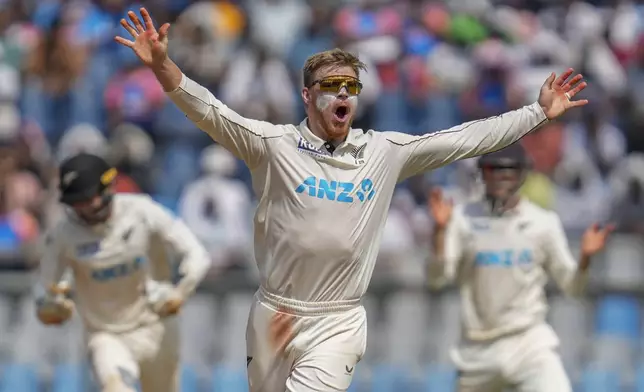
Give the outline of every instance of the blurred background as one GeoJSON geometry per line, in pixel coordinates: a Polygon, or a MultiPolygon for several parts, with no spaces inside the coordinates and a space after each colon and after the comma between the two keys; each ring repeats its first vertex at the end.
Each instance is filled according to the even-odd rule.
{"type": "MultiPolygon", "coordinates": [[[[571,66],[585,75],[590,84],[584,95],[592,104],[526,137],[523,141],[536,165],[523,190],[528,198],[561,215],[574,252],[581,231],[592,222],[615,221],[619,230],[592,269],[593,281],[587,299],[567,299],[552,289],[550,320],[561,338],[561,354],[579,392],[644,391],[642,304],[644,267],[644,8],[639,1],[501,0],[245,0],[231,1],[152,0],[136,3],[125,0],[0,0],[0,392],[77,392],[91,390],[78,318],[61,328],[46,328],[37,323],[29,290],[38,264],[41,234],[61,215],[56,200],[56,166],[63,158],[82,151],[103,155],[121,171],[116,183],[120,192],[146,192],[181,216],[210,250],[216,268],[182,312],[183,392],[246,391],[244,334],[247,314],[257,282],[252,252],[252,217],[256,200],[249,188],[249,173],[237,159],[210,141],[169,102],[151,72],[141,66],[130,51],[115,44],[112,36],[125,33],[117,22],[127,11],[145,4],[158,23],[171,22],[171,56],[189,76],[211,89],[221,100],[245,116],[280,123],[299,122],[303,116],[299,94],[302,62],[314,52],[339,47],[355,52],[368,64],[357,127],[422,134],[520,107],[535,101],[541,84],[551,71],[559,73],[571,66]]],[[[438,185],[459,202],[476,196],[481,186],[473,161],[463,161],[402,183],[394,196],[370,293],[365,299],[370,324],[367,354],[357,368],[352,390],[370,392],[408,391],[451,392],[455,376],[447,352],[458,336],[459,300],[454,289],[432,294],[426,290],[424,275],[432,223],[424,207],[428,189],[438,185]]]]}

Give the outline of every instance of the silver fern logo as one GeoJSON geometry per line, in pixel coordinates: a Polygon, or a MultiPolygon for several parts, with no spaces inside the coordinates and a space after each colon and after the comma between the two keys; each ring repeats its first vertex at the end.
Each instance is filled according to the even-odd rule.
{"type": "Polygon", "coordinates": [[[364,152],[367,144],[363,144],[363,145],[353,148],[351,152],[350,153],[354,158],[355,159],[357,164],[361,164],[364,163],[364,152]]]}

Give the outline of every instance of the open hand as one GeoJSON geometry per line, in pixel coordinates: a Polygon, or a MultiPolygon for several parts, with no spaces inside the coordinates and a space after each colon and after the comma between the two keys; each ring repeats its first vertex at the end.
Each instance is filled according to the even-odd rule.
{"type": "Polygon", "coordinates": [[[581,253],[585,256],[592,256],[604,249],[609,236],[615,228],[613,224],[602,227],[598,224],[593,224],[583,234],[581,242],[581,253]]]}
{"type": "Polygon", "coordinates": [[[436,226],[442,228],[446,227],[449,222],[450,221],[453,209],[453,202],[444,198],[441,189],[437,188],[431,189],[428,199],[428,209],[431,215],[436,226]]]}
{"type": "Polygon", "coordinates": [[[552,120],[564,114],[570,108],[585,106],[589,101],[585,99],[579,100],[571,100],[574,96],[586,88],[587,83],[582,81],[583,77],[580,73],[568,80],[574,71],[571,67],[557,78],[554,72],[549,76],[541,88],[538,101],[548,119],[552,120]]]}
{"type": "Polygon", "coordinates": [[[165,23],[157,31],[149,14],[145,8],[141,8],[140,12],[144,22],[143,25],[137,15],[132,11],[127,12],[132,25],[125,19],[121,19],[120,23],[130,34],[134,41],[118,36],[115,37],[115,41],[132,49],[134,52],[145,65],[151,68],[160,67],[167,57],[168,47],[168,31],[171,24],[165,23]]]}

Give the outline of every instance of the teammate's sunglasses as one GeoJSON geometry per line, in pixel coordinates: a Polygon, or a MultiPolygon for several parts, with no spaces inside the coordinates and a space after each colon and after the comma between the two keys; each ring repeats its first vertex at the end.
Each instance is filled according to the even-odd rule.
{"type": "Polygon", "coordinates": [[[311,87],[315,85],[315,84],[319,84],[320,91],[337,94],[344,87],[350,95],[359,95],[362,89],[362,83],[357,79],[352,77],[346,76],[333,76],[325,78],[316,80],[311,83],[311,87]]]}

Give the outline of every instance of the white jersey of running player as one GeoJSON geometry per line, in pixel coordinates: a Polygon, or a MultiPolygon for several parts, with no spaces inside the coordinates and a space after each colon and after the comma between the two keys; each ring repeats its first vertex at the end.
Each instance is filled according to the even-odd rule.
{"type": "Polygon", "coordinates": [[[364,354],[366,342],[366,314],[360,302],[371,278],[389,206],[396,184],[404,179],[464,158],[468,158],[505,147],[570,108],[587,103],[568,99],[585,87],[579,74],[571,79],[572,69],[557,79],[553,73],[545,83],[538,102],[509,113],[421,136],[350,128],[360,92],[359,70],[366,67],[354,55],[339,49],[316,54],[305,62],[302,95],[308,117],[298,125],[277,125],[240,116],[183,73],[167,55],[169,23],[156,29],[147,10],[141,9],[142,20],[133,12],[129,13],[130,24],[124,18],[121,23],[133,40],[116,37],[116,41],[132,49],[142,62],[152,70],[172,101],[202,130],[246,163],[251,172],[254,191],[259,200],[254,222],[254,252],[260,275],[260,286],[251,309],[247,330],[247,359],[250,392],[346,391],[352,379],[354,367],[364,354]]]}
{"type": "Polygon", "coordinates": [[[438,289],[449,283],[457,283],[460,290],[462,323],[460,342],[452,352],[452,357],[459,371],[459,392],[500,392],[506,387],[514,386],[520,391],[543,392],[571,392],[570,384],[556,350],[559,340],[546,321],[547,306],[545,286],[551,276],[564,293],[571,295],[582,295],[588,279],[588,261],[590,256],[602,248],[610,229],[589,228],[584,236],[582,248],[590,251],[582,252],[579,264],[571,253],[562,224],[555,212],[545,210],[522,197],[516,206],[500,215],[492,213],[491,204],[485,200],[450,207],[448,201],[441,201],[440,192],[434,191],[430,197],[430,210],[436,221],[447,221],[446,226],[438,225],[433,234],[434,247],[429,265],[429,284],[438,289]]]}
{"type": "Polygon", "coordinates": [[[41,303],[65,282],[63,277],[68,271],[74,286],[74,302],[85,328],[85,334],[93,372],[103,392],[133,392],[138,382],[144,392],[177,392],[179,352],[178,321],[175,316],[161,317],[158,306],[177,289],[179,298],[188,298],[210,267],[208,255],[196,238],[184,224],[163,207],[145,195],[115,194],[112,200],[112,213],[105,223],[88,226],[70,211],[47,233],[40,270],[40,278],[36,290],[36,298],[41,303]],[[176,286],[171,284],[176,274],[180,279],[176,286]],[[178,269],[171,267],[176,258],[178,269]]]}

